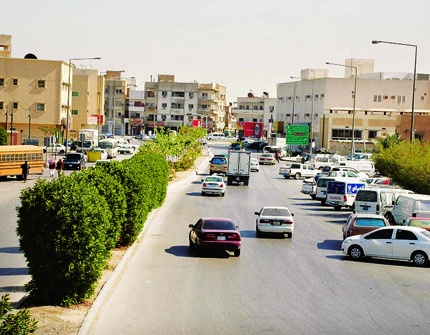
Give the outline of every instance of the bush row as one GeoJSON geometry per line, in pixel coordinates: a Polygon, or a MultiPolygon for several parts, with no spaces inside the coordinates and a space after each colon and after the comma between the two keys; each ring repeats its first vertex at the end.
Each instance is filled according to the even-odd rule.
{"type": "Polygon", "coordinates": [[[169,173],[173,166],[177,169],[189,167],[201,152],[201,147],[195,140],[193,131],[191,135],[179,134],[174,138],[161,134],[153,144],[141,146],[140,151],[131,158],[121,162],[113,161],[50,181],[39,179],[33,187],[23,190],[20,197],[22,203],[17,209],[18,220],[17,229],[20,246],[26,258],[31,280],[26,286],[33,303],[67,306],[81,302],[91,296],[114,247],[126,247],[132,244],[138,236],[150,211],[162,204],[166,196],[169,173]],[[181,154],[173,165],[165,159],[172,150],[181,154]]]}

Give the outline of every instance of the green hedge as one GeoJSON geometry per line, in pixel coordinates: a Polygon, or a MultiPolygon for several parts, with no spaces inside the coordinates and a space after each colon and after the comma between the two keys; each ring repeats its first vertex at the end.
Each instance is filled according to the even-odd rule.
{"type": "Polygon", "coordinates": [[[17,230],[20,246],[26,258],[31,279],[26,287],[34,304],[47,304],[67,306],[78,303],[91,296],[110,255],[110,250],[116,246],[127,247],[135,241],[142,229],[149,212],[163,203],[166,197],[169,172],[173,166],[178,169],[190,168],[201,151],[201,145],[196,141],[201,135],[201,131],[186,128],[176,136],[162,134],[152,143],[141,146],[139,152],[129,159],[120,162],[112,161],[69,175],[47,181],[39,179],[33,187],[25,189],[21,192],[21,203],[17,210],[18,219],[17,230]],[[174,163],[166,158],[177,155],[178,159],[174,163]]]}

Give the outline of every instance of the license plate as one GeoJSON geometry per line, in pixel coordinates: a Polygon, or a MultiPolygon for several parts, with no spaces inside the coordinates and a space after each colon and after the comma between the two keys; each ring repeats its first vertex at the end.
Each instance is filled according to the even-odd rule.
{"type": "Polygon", "coordinates": [[[272,225],[280,225],[281,224],[280,221],[274,221],[273,220],[272,225]]]}
{"type": "Polygon", "coordinates": [[[363,206],[363,210],[367,211],[369,208],[370,207],[367,207],[363,206]]]}
{"type": "Polygon", "coordinates": [[[224,236],[217,236],[217,240],[221,241],[226,240],[226,237],[224,236]]]}

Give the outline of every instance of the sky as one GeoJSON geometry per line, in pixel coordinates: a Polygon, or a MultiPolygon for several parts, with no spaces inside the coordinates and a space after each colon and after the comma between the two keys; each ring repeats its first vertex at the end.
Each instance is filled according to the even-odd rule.
{"type": "Polygon", "coordinates": [[[227,87],[227,102],[234,102],[252,92],[257,97],[268,91],[270,97],[276,97],[276,85],[294,80],[289,77],[300,77],[300,70],[310,68],[329,69],[329,77],[343,77],[345,68],[327,65],[326,62],[344,64],[345,59],[352,58],[374,59],[374,72],[414,72],[414,47],[383,44],[373,45],[371,40],[380,40],[417,45],[417,73],[430,73],[430,0],[266,0],[262,1],[248,0],[126,0],[116,1],[76,0],[72,1],[50,0],[14,0],[1,3],[0,34],[12,35],[12,58],[22,58],[29,52],[41,59],[68,61],[73,58],[101,57],[101,60],[74,61],[78,67],[97,69],[101,72],[112,70],[125,71],[122,77],[135,77],[140,90],[144,89],[144,82],[156,79],[158,74],[173,74],[177,82],[219,83],[227,87]]]}

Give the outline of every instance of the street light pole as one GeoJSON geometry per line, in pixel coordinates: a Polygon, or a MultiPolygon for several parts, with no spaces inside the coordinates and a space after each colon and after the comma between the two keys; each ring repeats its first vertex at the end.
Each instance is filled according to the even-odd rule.
{"type": "Polygon", "coordinates": [[[372,40],[372,44],[391,44],[396,45],[413,47],[415,49],[414,60],[413,82],[412,97],[411,117],[410,130],[410,143],[414,143],[414,120],[415,100],[416,80],[416,76],[417,54],[417,45],[404,43],[395,42],[378,40],[372,40]]]}
{"type": "Polygon", "coordinates": [[[30,108],[28,116],[29,120],[28,129],[28,139],[30,145],[31,134],[30,136],[31,126],[31,108],[30,108]]]}
{"type": "Polygon", "coordinates": [[[358,67],[356,66],[339,64],[335,63],[326,62],[327,65],[332,65],[355,69],[354,70],[355,72],[354,79],[354,83],[353,100],[352,121],[352,127],[351,148],[351,158],[352,160],[355,153],[355,134],[354,136],[355,128],[355,119],[356,103],[356,99],[357,81],[358,67]]]}
{"type": "Polygon", "coordinates": [[[71,76],[71,71],[72,61],[87,60],[99,60],[102,58],[100,57],[94,57],[92,58],[70,58],[69,61],[68,65],[69,65],[68,72],[68,76],[67,97],[67,105],[66,126],[66,138],[65,149],[65,153],[67,153],[68,149],[68,141],[70,117],[70,96],[71,76]]]}

